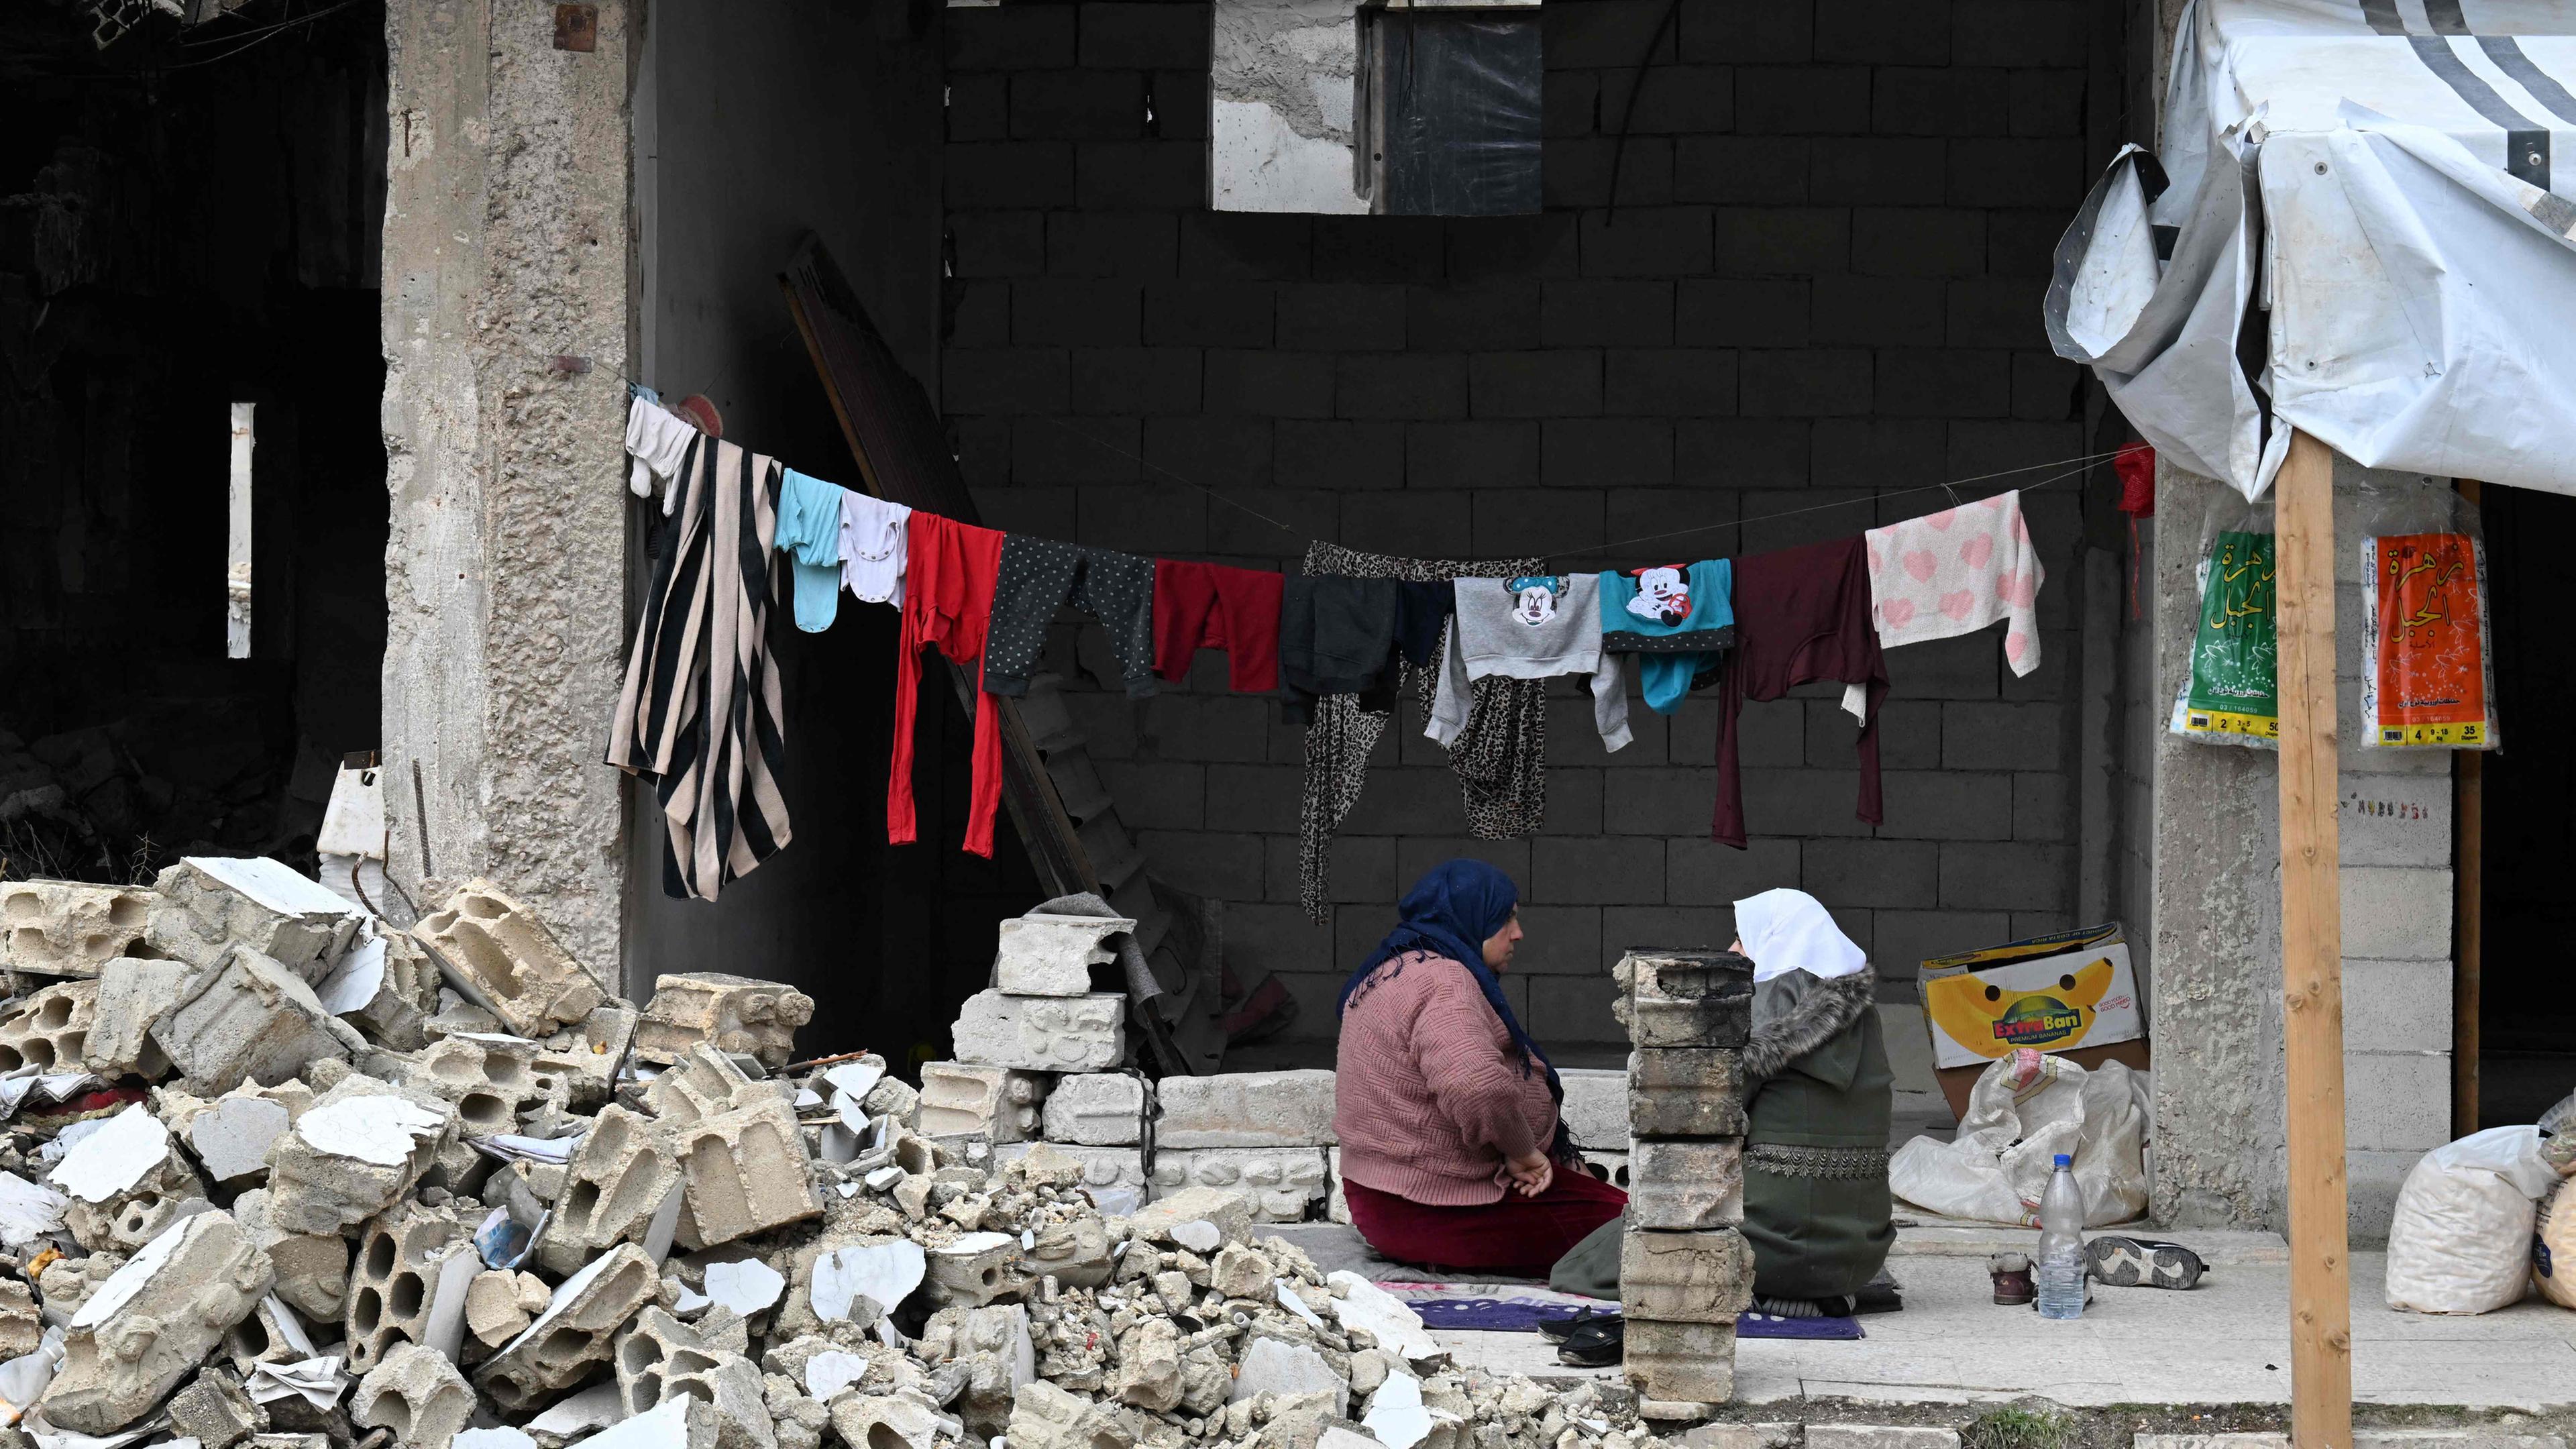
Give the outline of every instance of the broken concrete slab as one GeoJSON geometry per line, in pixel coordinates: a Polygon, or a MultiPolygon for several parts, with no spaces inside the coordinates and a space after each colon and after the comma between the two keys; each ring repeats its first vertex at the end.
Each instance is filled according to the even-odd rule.
{"type": "Polygon", "coordinates": [[[1147,1087],[1142,1078],[1121,1073],[1077,1073],[1058,1077],[1043,1108],[1043,1136],[1052,1143],[1100,1146],[1132,1145],[1141,1142],[1142,1118],[1148,1099],[1147,1087]]]}
{"type": "Polygon", "coordinates": [[[1304,1221],[1330,1191],[1324,1149],[1315,1147],[1214,1148],[1158,1151],[1152,1176],[1152,1190],[1157,1199],[1191,1188],[1237,1190],[1252,1196],[1258,1221],[1278,1223],[1304,1221]]]}
{"type": "Polygon", "coordinates": [[[1334,1144],[1335,1073],[1327,1069],[1167,1077],[1157,1087],[1159,1110],[1156,1128],[1157,1146],[1180,1149],[1324,1146],[1334,1144]]]}
{"type": "Polygon", "coordinates": [[[222,1369],[208,1367],[170,1398],[166,1410],[172,1435],[196,1441],[204,1449],[226,1449],[270,1428],[270,1416],[264,1407],[252,1400],[239,1380],[222,1369]]]}
{"type": "Polygon", "coordinates": [[[1212,1225],[1224,1241],[1245,1239],[1256,1217],[1257,1205],[1251,1192],[1197,1185],[1181,1189],[1142,1207],[1127,1220],[1130,1239],[1148,1242],[1173,1241],[1173,1230],[1183,1223],[1202,1220],[1212,1225]]]}
{"type": "Polygon", "coordinates": [[[1751,1025],[1752,962],[1728,951],[1630,951],[1612,971],[1621,994],[1613,1001],[1613,1017],[1627,1027],[1632,1044],[1642,1048],[1741,1048],[1751,1025]]]}
{"type": "Polygon", "coordinates": [[[350,944],[364,918],[360,912],[326,888],[274,859],[189,857],[163,870],[155,880],[145,936],[155,953],[207,969],[236,946],[274,961],[307,985],[321,978],[350,944]]]}
{"type": "Polygon", "coordinates": [[[264,1188],[248,1190],[236,1197],[231,1209],[240,1224],[271,1262],[276,1278],[276,1295],[299,1312],[326,1323],[342,1317],[350,1254],[349,1243],[337,1230],[313,1235],[286,1231],[269,1222],[269,1192],[264,1188]]]}
{"type": "Polygon", "coordinates": [[[577,1441],[580,1449],[718,1449],[722,1424],[718,1410],[708,1401],[683,1394],[667,1399],[648,1413],[616,1420],[600,1432],[577,1441]]]}
{"type": "Polygon", "coordinates": [[[1092,967],[1114,965],[1118,957],[1111,937],[1134,932],[1137,923],[1131,919],[1033,913],[1000,921],[992,986],[1002,992],[1018,995],[1074,997],[1091,993],[1092,967]]]}
{"type": "Polygon", "coordinates": [[[0,1280],[0,1361],[37,1351],[44,1329],[42,1316],[36,1305],[29,1284],[17,1279],[0,1280]]]}
{"type": "Polygon", "coordinates": [[[409,1449],[445,1449],[468,1426],[476,1407],[474,1394],[466,1379],[446,1357],[420,1343],[406,1342],[394,1346],[377,1365],[362,1376],[350,1399],[351,1419],[361,1427],[391,1429],[395,1443],[409,1449]]]}
{"type": "Polygon", "coordinates": [[[132,1252],[159,1235],[175,1220],[205,1208],[210,1191],[192,1168],[165,1127],[139,1102],[124,1109],[67,1151],[49,1180],[66,1195],[63,1222],[76,1241],[92,1251],[132,1252]]]}
{"type": "Polygon", "coordinates": [[[1078,997],[1013,996],[991,989],[967,998],[951,1031],[956,1061],[1032,1071],[1097,1072],[1116,1066],[1125,1055],[1124,997],[1117,993],[1093,993],[1078,997]]]}
{"type": "Polygon", "coordinates": [[[271,1086],[297,1075],[310,1063],[327,1058],[345,1058],[364,1047],[364,1039],[325,1010],[309,985],[281,963],[246,945],[225,946],[185,977],[174,998],[153,1021],[150,1035],[185,1078],[193,1095],[217,1096],[248,1080],[271,1086]]]}
{"type": "Polygon", "coordinates": [[[1253,1339],[1244,1354],[1228,1402],[1243,1402],[1267,1393],[1288,1396],[1320,1394],[1329,1396],[1333,1416],[1341,1417],[1348,1409],[1349,1383],[1315,1347],[1265,1336],[1253,1339]]]}
{"type": "Polygon", "coordinates": [[[610,1000],[592,1011],[580,1021],[547,1039],[534,1064],[538,1070],[558,1076],[565,1084],[568,1106],[574,1111],[594,1111],[609,1100],[614,1088],[614,1074],[627,1058],[640,1017],[637,1009],[621,1000],[610,1000]]]}
{"type": "Polygon", "coordinates": [[[1743,1213],[1742,1143],[1736,1139],[1672,1139],[1638,1138],[1631,1153],[1628,1222],[1639,1229],[1688,1230],[1729,1228],[1741,1221],[1743,1213]]]}
{"type": "Polygon", "coordinates": [[[289,1129],[292,1114],[284,1103],[263,1095],[234,1090],[190,1118],[187,1129],[189,1145],[210,1178],[223,1185],[234,1186],[264,1178],[268,1172],[267,1154],[277,1138],[289,1129]]]}
{"type": "Polygon", "coordinates": [[[1746,1128],[1739,1054],[1730,1049],[1640,1049],[1630,1054],[1628,1094],[1631,1133],[1637,1137],[1696,1138],[1740,1137],[1746,1128]]]}
{"type": "Polygon", "coordinates": [[[493,1014],[511,1033],[532,1038],[550,1035],[556,1028],[581,1021],[608,997],[597,978],[567,951],[531,910],[486,881],[476,880],[455,891],[439,910],[425,916],[412,929],[412,936],[425,947],[449,985],[475,1005],[493,1014]]]}
{"type": "Polygon", "coordinates": [[[172,1071],[170,1062],[150,1033],[153,1021],[172,1001],[192,968],[185,962],[122,957],[104,963],[96,979],[91,1022],[81,1061],[89,1070],[110,1077],[130,1074],[156,1080],[172,1071]]]}
{"type": "MultiPolygon", "coordinates": [[[[863,1445],[870,1449],[933,1449],[947,1419],[929,1404],[908,1396],[845,1393],[831,1403],[831,1419],[835,1431],[847,1445],[863,1445]]],[[[1075,1441],[1064,1449],[1124,1449],[1133,1442],[1131,1437],[1112,1445],[1075,1441]]],[[[1015,1445],[1030,1442],[1022,1439],[1016,1406],[1008,1440],[1015,1445]]]]}
{"type": "Polygon", "coordinates": [[[772,1071],[794,1059],[794,1033],[811,1020],[816,1005],[811,997],[782,983],[715,972],[672,973],[656,977],[654,995],[641,1011],[635,1035],[635,1054],[644,1060],[668,1064],[700,1042],[724,1051],[754,1057],[772,1071]]]}
{"type": "Polygon", "coordinates": [[[457,1126],[453,1108],[433,1098],[428,1103],[375,1079],[353,1074],[328,1091],[273,1143],[269,1151],[268,1220],[272,1231],[306,1234],[342,1234],[392,1205],[417,1182],[457,1126]]]}
{"type": "Polygon", "coordinates": [[[1559,1109],[1561,1118],[1576,1142],[1589,1151],[1627,1152],[1630,1134],[1627,1073],[1621,1068],[1559,1068],[1559,1079],[1564,1095],[1559,1109]]]}
{"type": "Polygon", "coordinates": [[[647,1084],[642,1095],[647,1109],[666,1127],[676,1127],[768,1101],[786,1102],[775,1082],[755,1082],[729,1056],[712,1046],[702,1044],[686,1051],[647,1084]]]}
{"type": "MultiPolygon", "coordinates": [[[[1083,1399],[1041,1378],[1024,1385],[1016,1392],[1006,1434],[1008,1443],[1018,1449],[1126,1449],[1137,1441],[1114,1405],[1083,1399]]],[[[843,1435],[853,1444],[877,1442],[851,1435],[843,1427],[843,1435]]]]}
{"type": "Polygon", "coordinates": [[[1019,1292],[1024,1281],[1015,1269],[1021,1245],[1015,1236],[993,1232],[970,1232],[926,1251],[926,1283],[934,1302],[980,1307],[1000,1297],[1019,1292]]]}
{"type": "Polygon", "coordinates": [[[315,989],[327,1009],[356,1025],[367,1039],[392,1051],[415,1052],[428,1044],[426,1021],[436,1009],[441,975],[423,948],[408,934],[368,929],[315,989]]]}
{"type": "Polygon", "coordinates": [[[1629,1316],[1623,1332],[1625,1377],[1648,1399],[1723,1404],[1732,1398],[1736,1329],[1732,1319],[1721,1322],[1666,1322],[1629,1316]]]}
{"type": "Polygon", "coordinates": [[[60,1427],[88,1434],[109,1434],[151,1412],[221,1341],[226,1331],[248,1315],[271,1284],[267,1261],[228,1214],[212,1209],[183,1218],[150,1242],[86,1298],[67,1326],[62,1366],[39,1402],[46,1419],[60,1427]]]}
{"type": "Polygon", "coordinates": [[[620,1242],[640,1242],[668,1196],[681,1188],[683,1174],[668,1137],[652,1119],[613,1104],[602,1108],[564,1168],[564,1184],[554,1199],[554,1215],[537,1247],[538,1262],[552,1273],[566,1274],[620,1242]]]}
{"type": "Polygon", "coordinates": [[[919,1131],[928,1137],[978,1135],[998,1144],[1024,1141],[1039,1135],[1043,1102],[1048,1092],[1048,1079],[1025,1071],[957,1062],[934,1061],[922,1063],[918,1116],[919,1131]]]}
{"type": "Polygon", "coordinates": [[[0,969],[34,976],[80,978],[96,977],[108,961],[130,954],[133,946],[144,938],[154,895],[144,888],[54,880],[0,881],[0,969]]]}
{"type": "Polygon", "coordinates": [[[659,1291],[653,1260],[638,1245],[624,1244],[595,1260],[557,1287],[546,1308],[531,1325],[475,1371],[473,1378],[506,1414],[524,1414],[590,1375],[595,1366],[610,1359],[613,1334],[659,1291]]]}
{"type": "Polygon", "coordinates": [[[1623,1234],[1619,1282],[1622,1308],[1631,1317],[1671,1323],[1730,1323],[1751,1303],[1754,1255],[1741,1234],[1730,1229],[1689,1232],[1648,1231],[1631,1228],[1623,1234]]]}

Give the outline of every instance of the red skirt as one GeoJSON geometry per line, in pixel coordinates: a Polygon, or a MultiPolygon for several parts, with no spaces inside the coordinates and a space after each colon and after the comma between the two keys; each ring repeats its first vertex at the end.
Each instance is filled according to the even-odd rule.
{"type": "Polygon", "coordinates": [[[1371,1246],[1388,1259],[1424,1267],[1489,1270],[1511,1277],[1546,1278],[1560,1257],[1605,1223],[1619,1217],[1627,1202],[1627,1193],[1586,1173],[1559,1166],[1547,1191],[1534,1198],[1511,1192],[1495,1203],[1469,1206],[1429,1206],[1345,1180],[1344,1189],[1353,1224],[1371,1246]]]}

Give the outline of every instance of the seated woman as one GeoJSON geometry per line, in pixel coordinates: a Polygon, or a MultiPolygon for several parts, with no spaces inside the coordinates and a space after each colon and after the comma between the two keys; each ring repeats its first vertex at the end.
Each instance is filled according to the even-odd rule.
{"type": "Polygon", "coordinates": [[[1512,1013],[1498,982],[1521,938],[1515,886],[1501,870],[1476,860],[1450,860],[1427,873],[1400,902],[1401,921],[1342,988],[1335,1122],[1343,1181],[1353,1225],[1380,1254],[1403,1263],[1543,1278],[1561,1254],[1622,1212],[1627,1195],[1586,1172],[1558,1116],[1562,1093],[1555,1070],[1512,1013]]]}
{"type": "Polygon", "coordinates": [[[1755,1254],[1755,1308],[1783,1316],[1845,1315],[1882,1267],[1895,1238],[1887,1170],[1893,1082],[1874,1005],[1875,976],[1862,951],[1843,934],[1817,899],[1799,890],[1775,889],[1735,903],[1738,951],[1754,962],[1753,1030],[1741,1057],[1749,1120],[1744,1157],[1744,1233],[1755,1254]]]}

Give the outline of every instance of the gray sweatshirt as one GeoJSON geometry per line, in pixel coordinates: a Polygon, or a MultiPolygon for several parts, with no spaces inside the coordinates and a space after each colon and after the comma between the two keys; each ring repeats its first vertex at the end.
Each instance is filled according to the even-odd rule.
{"type": "Polygon", "coordinates": [[[1596,727],[1609,751],[1630,743],[1624,679],[1615,661],[1605,661],[1602,650],[1599,577],[1595,573],[1504,578],[1460,578],[1453,581],[1457,606],[1448,633],[1427,736],[1445,745],[1453,743],[1466,726],[1474,679],[1492,676],[1538,679],[1574,674],[1591,675],[1596,727]]]}

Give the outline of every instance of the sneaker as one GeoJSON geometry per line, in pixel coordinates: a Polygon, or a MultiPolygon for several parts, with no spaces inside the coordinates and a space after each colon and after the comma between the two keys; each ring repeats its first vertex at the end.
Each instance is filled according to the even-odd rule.
{"type": "Polygon", "coordinates": [[[1560,1363],[1587,1368],[1604,1368],[1619,1364],[1624,1356],[1624,1321],[1616,1315],[1606,1315],[1583,1322],[1559,1347],[1558,1356],[1560,1363]]]}
{"type": "Polygon", "coordinates": [[[2104,1234],[2088,1241],[2086,1248],[2092,1278],[2110,1286],[2143,1286],[2182,1290],[2192,1289],[2207,1270],[2204,1261],[2193,1250],[2174,1242],[2104,1234]]]}

